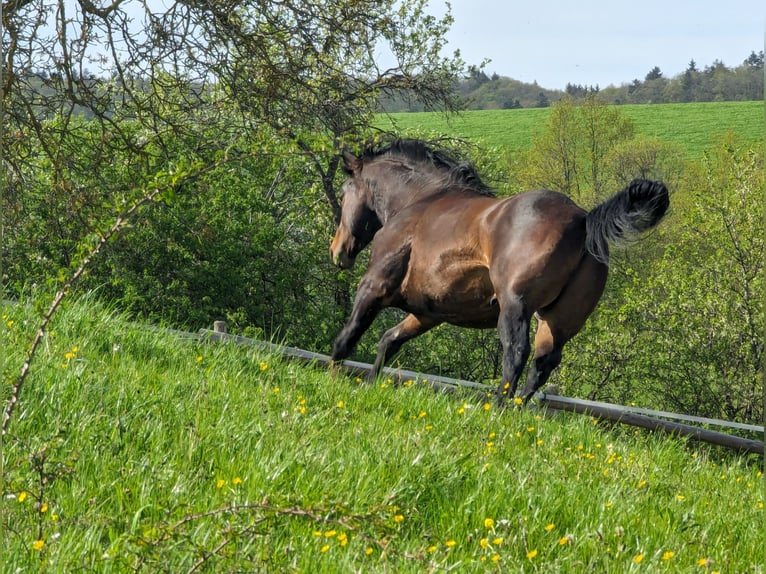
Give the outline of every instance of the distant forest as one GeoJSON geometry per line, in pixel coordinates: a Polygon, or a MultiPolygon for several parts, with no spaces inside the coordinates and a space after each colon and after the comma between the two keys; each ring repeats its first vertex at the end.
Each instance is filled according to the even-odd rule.
{"type": "MultiPolygon", "coordinates": [[[[654,67],[641,79],[634,79],[617,87],[586,86],[568,83],[564,90],[553,90],[544,88],[535,83],[530,84],[495,74],[487,75],[482,68],[474,66],[469,69],[469,76],[458,83],[456,90],[466,102],[466,108],[470,110],[546,107],[568,94],[576,100],[596,91],[603,102],[613,104],[635,104],[762,100],[764,96],[764,52],[753,52],[739,65],[731,68],[718,60],[700,69],[694,60],[690,61],[685,71],[672,77],[666,77],[659,67],[654,67]]],[[[423,106],[413,106],[407,97],[381,100],[381,106],[386,112],[423,111],[423,106]]]]}

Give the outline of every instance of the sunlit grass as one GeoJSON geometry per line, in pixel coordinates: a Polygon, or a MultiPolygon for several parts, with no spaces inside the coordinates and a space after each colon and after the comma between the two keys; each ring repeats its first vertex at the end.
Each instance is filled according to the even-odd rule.
{"type": "MultiPolygon", "coordinates": [[[[721,102],[645,105],[626,105],[617,107],[624,115],[633,120],[637,134],[658,138],[662,141],[676,144],[693,159],[699,159],[708,148],[729,130],[750,142],[761,142],[763,138],[763,102],[748,101],[744,102],[721,102]]],[[[529,108],[531,109],[466,111],[457,116],[447,117],[436,112],[402,113],[392,114],[394,125],[404,134],[422,137],[428,133],[447,134],[501,149],[512,153],[527,149],[535,138],[543,133],[551,108],[529,108]]],[[[393,123],[381,115],[379,126],[388,129],[393,123]]]]}
{"type": "MultiPolygon", "coordinates": [[[[133,325],[89,300],[70,304],[57,319],[23,395],[4,447],[3,526],[6,531],[1,557],[8,569],[173,572],[189,571],[414,572],[432,571],[587,572],[762,572],[763,479],[758,458],[742,457],[639,431],[606,427],[587,417],[498,409],[486,396],[436,393],[420,382],[396,387],[385,379],[372,386],[236,346],[186,340],[133,325]]],[[[34,328],[31,312],[22,307],[2,307],[7,369],[21,365],[25,341],[34,328]]]]}

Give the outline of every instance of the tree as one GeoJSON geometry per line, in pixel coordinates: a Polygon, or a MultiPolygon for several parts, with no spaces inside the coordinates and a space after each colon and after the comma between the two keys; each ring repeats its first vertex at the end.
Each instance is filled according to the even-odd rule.
{"type": "Polygon", "coordinates": [[[601,200],[614,191],[607,188],[607,179],[604,171],[606,154],[619,143],[629,139],[633,136],[633,125],[631,121],[622,115],[617,108],[605,104],[597,98],[596,92],[591,91],[579,107],[580,116],[583,127],[585,155],[587,163],[587,184],[591,191],[593,200],[601,200]]]}
{"type": "Polygon", "coordinates": [[[578,106],[573,99],[567,96],[555,103],[545,125],[545,131],[541,137],[533,141],[532,146],[522,157],[516,175],[522,188],[547,188],[561,191],[579,203],[590,204],[603,197],[609,190],[605,190],[609,175],[604,171],[607,154],[617,144],[633,136],[633,124],[618,109],[602,103],[594,91],[578,106]]]}
{"type": "MultiPolygon", "coordinates": [[[[259,163],[254,187],[267,196],[286,168],[295,176],[279,201],[307,218],[297,218],[282,231],[296,235],[307,234],[324,238],[339,210],[336,179],[340,146],[367,138],[380,94],[405,92],[427,107],[453,111],[462,105],[452,89],[464,66],[458,55],[442,57],[445,33],[452,21],[450,13],[439,19],[426,14],[424,0],[358,2],[354,0],[257,3],[241,0],[222,2],[182,0],[161,5],[133,0],[70,3],[49,1],[5,3],[3,11],[5,57],[2,86],[6,128],[2,145],[6,191],[1,196],[4,231],[2,248],[8,274],[2,281],[18,288],[63,273],[79,257],[80,245],[102,235],[104,223],[127,202],[143,194],[158,178],[185,179],[177,194],[202,197],[211,187],[202,176],[213,168],[235,172],[254,165],[253,158],[272,155],[276,161],[259,163]],[[384,47],[391,55],[384,64],[375,57],[384,47]]],[[[348,292],[348,279],[336,279],[329,265],[317,282],[348,292]]],[[[177,197],[167,194],[154,211],[169,214],[177,197]]],[[[114,287],[141,296],[141,284],[114,283],[114,287]]],[[[124,261],[115,250],[126,244],[111,244],[113,262],[124,261]]],[[[157,245],[148,242],[139,252],[157,254],[157,245]]],[[[206,281],[203,264],[196,268],[201,274],[188,280],[206,281]]],[[[199,209],[201,201],[185,203],[189,209],[199,209]]],[[[146,241],[163,237],[146,233],[146,241]]],[[[232,181],[230,193],[241,192],[232,181]]]]}
{"type": "Polygon", "coordinates": [[[748,58],[744,60],[743,65],[750,67],[757,69],[762,69],[764,65],[764,51],[762,50],[758,53],[752,51],[748,58]]]}
{"type": "Polygon", "coordinates": [[[645,81],[650,81],[659,79],[663,77],[663,75],[659,67],[655,66],[647,73],[645,77],[645,81]]]}
{"type": "Polygon", "coordinates": [[[763,420],[763,379],[760,371],[763,358],[763,206],[761,192],[764,184],[763,153],[728,136],[707,154],[702,166],[689,166],[673,189],[670,214],[655,233],[623,252],[615,252],[608,286],[598,310],[582,333],[570,343],[564,368],[556,382],[568,392],[621,403],[632,403],[669,411],[758,424],[763,420]]]}

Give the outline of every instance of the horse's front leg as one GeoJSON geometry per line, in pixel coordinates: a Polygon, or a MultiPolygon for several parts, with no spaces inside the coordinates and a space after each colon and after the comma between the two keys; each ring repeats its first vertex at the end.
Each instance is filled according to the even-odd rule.
{"type": "Polygon", "coordinates": [[[408,266],[410,252],[409,245],[403,245],[397,250],[392,251],[383,256],[377,256],[375,249],[371,255],[369,268],[360,281],[355,298],[353,309],[349,320],[337,336],[333,346],[331,358],[333,362],[339,361],[348,357],[362,336],[367,330],[381,310],[389,305],[400,287],[408,266]]]}
{"type": "Polygon", "coordinates": [[[373,282],[365,276],[361,281],[358,288],[350,318],[336,338],[333,347],[331,358],[333,362],[343,360],[351,354],[362,335],[366,332],[383,307],[382,301],[383,295],[379,290],[374,288],[373,282]]]}

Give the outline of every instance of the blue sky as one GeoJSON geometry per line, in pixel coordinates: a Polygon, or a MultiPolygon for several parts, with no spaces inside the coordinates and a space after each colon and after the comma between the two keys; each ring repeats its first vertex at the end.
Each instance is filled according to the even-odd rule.
{"type": "MultiPolygon", "coordinates": [[[[618,0],[549,0],[545,1],[479,0],[450,0],[455,23],[447,37],[449,54],[458,48],[467,64],[477,64],[486,58],[492,59],[484,71],[528,82],[537,81],[543,88],[563,89],[567,83],[605,87],[630,82],[636,78],[643,80],[648,71],[657,65],[666,77],[672,77],[684,71],[693,58],[700,70],[717,59],[731,67],[739,65],[751,52],[763,50],[766,25],[766,2],[762,0],[651,0],[625,2],[618,0]]],[[[430,0],[430,11],[434,14],[444,13],[443,0],[430,0]]]]}

